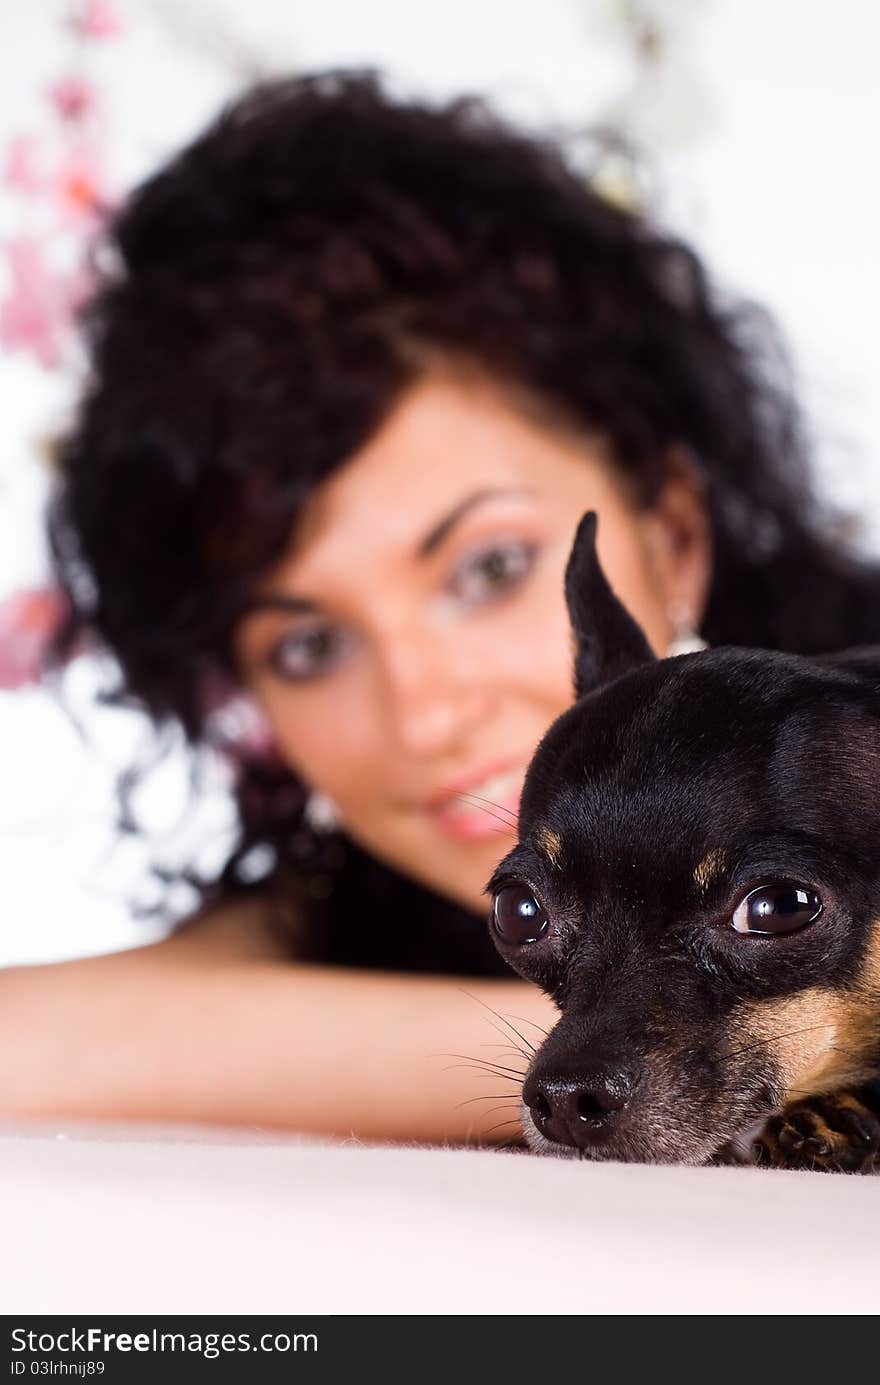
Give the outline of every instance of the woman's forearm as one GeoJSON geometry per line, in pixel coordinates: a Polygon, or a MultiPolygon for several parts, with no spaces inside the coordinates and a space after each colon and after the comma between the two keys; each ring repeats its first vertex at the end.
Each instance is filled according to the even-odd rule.
{"type": "Polygon", "coordinates": [[[412,976],[307,966],[231,955],[210,960],[170,943],[106,957],[0,972],[0,1116],[193,1121],[278,1128],[365,1138],[437,1141],[511,1138],[518,1134],[518,1073],[525,1071],[529,1049],[554,1020],[552,1004],[525,982],[412,976]]]}

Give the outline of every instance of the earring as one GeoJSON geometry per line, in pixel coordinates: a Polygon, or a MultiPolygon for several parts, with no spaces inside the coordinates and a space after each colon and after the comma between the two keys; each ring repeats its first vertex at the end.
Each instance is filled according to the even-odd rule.
{"type": "Polygon", "coordinates": [[[692,622],[692,617],[687,609],[677,605],[669,615],[673,626],[673,637],[666,650],[665,657],[673,657],[702,651],[709,648],[708,644],[701,638],[692,622]]]}
{"type": "Polygon", "coordinates": [[[338,810],[332,800],[325,794],[315,791],[310,794],[306,802],[304,813],[304,819],[309,828],[318,835],[328,835],[339,829],[340,821],[338,810]]]}

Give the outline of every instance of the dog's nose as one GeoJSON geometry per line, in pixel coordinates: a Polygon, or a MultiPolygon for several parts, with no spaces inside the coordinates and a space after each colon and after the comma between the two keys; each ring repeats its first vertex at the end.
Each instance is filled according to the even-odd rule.
{"type": "Polygon", "coordinates": [[[623,1071],[608,1069],[589,1070],[580,1065],[567,1071],[557,1068],[530,1075],[523,1086],[523,1099],[539,1132],[548,1139],[560,1144],[583,1148],[600,1143],[609,1135],[617,1119],[628,1105],[634,1086],[633,1076],[623,1071]]]}

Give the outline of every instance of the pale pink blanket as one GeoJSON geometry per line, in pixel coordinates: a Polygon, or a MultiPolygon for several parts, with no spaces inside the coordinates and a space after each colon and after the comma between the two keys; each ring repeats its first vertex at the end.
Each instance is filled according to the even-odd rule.
{"type": "Polygon", "coordinates": [[[850,1314],[876,1312],[880,1297],[880,1178],[712,1169],[659,1168],[541,1160],[515,1153],[321,1143],[243,1132],[80,1128],[0,1130],[0,1224],[5,1252],[0,1270],[0,1300],[5,1314],[326,1313],[850,1314]]]}

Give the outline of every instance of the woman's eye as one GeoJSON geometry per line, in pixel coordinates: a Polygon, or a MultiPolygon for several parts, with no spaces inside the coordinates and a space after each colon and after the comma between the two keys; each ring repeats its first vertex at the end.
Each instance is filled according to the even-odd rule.
{"type": "Polygon", "coordinates": [[[512,884],[500,888],[494,899],[492,919],[493,925],[501,940],[509,945],[521,946],[535,942],[548,930],[549,922],[546,911],[535,895],[527,886],[512,884]]]}
{"type": "Polygon", "coordinates": [[[822,900],[814,890],[798,885],[781,884],[760,887],[749,892],[738,905],[731,918],[732,927],[739,933],[774,935],[790,933],[805,927],[816,919],[823,910],[822,900]]]}
{"type": "Polygon", "coordinates": [[[324,625],[289,633],[279,640],[269,653],[268,662],[273,671],[280,677],[295,681],[308,679],[329,671],[338,664],[346,652],[348,641],[343,633],[331,626],[324,625]]]}
{"type": "Polygon", "coordinates": [[[537,550],[536,544],[523,542],[494,543],[471,553],[458,565],[452,575],[451,588],[454,594],[468,603],[480,604],[515,588],[528,574],[533,566],[537,550]]]}

